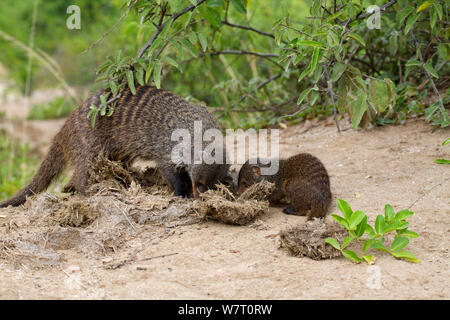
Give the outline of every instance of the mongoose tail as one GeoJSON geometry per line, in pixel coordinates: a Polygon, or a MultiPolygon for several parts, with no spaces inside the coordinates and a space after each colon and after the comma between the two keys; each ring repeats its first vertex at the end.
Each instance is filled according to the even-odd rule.
{"type": "Polygon", "coordinates": [[[41,192],[47,189],[50,184],[64,169],[66,161],[63,153],[57,139],[55,139],[49,151],[32,180],[28,185],[19,191],[14,196],[0,204],[0,208],[11,206],[15,207],[25,203],[27,197],[41,192]]]}

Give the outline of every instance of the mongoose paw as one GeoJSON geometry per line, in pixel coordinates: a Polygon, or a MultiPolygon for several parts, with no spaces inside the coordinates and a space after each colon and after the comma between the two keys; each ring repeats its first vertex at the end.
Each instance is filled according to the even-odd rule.
{"type": "Polygon", "coordinates": [[[283,213],[293,215],[299,215],[299,213],[291,206],[287,206],[287,207],[283,209],[283,213]]]}

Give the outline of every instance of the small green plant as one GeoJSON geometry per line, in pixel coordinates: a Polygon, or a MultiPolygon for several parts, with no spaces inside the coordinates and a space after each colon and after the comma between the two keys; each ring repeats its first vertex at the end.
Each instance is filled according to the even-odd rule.
{"type": "Polygon", "coordinates": [[[335,238],[327,238],[325,242],[342,252],[343,256],[357,263],[365,261],[369,264],[373,264],[375,260],[374,256],[365,254],[369,249],[373,249],[386,252],[397,258],[402,258],[416,263],[420,262],[410,251],[403,250],[409,243],[409,238],[418,238],[418,233],[408,230],[409,223],[405,219],[415,214],[407,209],[395,213],[391,205],[385,204],[385,214],[377,216],[375,223],[374,228],[368,224],[368,220],[366,215],[362,210],[353,211],[349,204],[342,199],[338,199],[338,209],[343,213],[343,217],[333,213],[332,217],[344,228],[348,231],[348,235],[340,244],[335,238]],[[362,249],[362,258],[353,250],[344,249],[351,243],[360,240],[365,240],[362,249]],[[393,232],[397,232],[394,239],[389,249],[385,243],[385,238],[387,234],[393,232]],[[368,239],[360,239],[367,233],[368,239]]]}
{"type": "MultiPolygon", "coordinates": [[[[435,163],[440,164],[450,164],[450,160],[441,158],[435,160],[435,163]]],[[[442,146],[446,146],[445,145],[450,143],[450,138],[447,138],[442,144],[442,146]]]]}
{"type": "Polygon", "coordinates": [[[33,105],[27,117],[28,120],[36,120],[55,119],[67,117],[73,110],[76,106],[72,101],[68,100],[64,97],[58,97],[48,103],[41,103],[33,105]]]}

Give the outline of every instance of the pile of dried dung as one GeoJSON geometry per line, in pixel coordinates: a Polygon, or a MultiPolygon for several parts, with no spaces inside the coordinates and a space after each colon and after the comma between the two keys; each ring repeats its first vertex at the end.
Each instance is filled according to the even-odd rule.
{"type": "Polygon", "coordinates": [[[335,222],[329,222],[324,219],[314,219],[299,226],[293,227],[287,230],[280,232],[281,245],[286,248],[293,256],[306,256],[316,260],[327,259],[337,257],[341,255],[340,251],[325,243],[325,238],[332,237],[336,239],[340,242],[346,237],[347,232],[335,222]]]}
{"type": "Polygon", "coordinates": [[[148,233],[157,234],[168,228],[201,222],[208,216],[223,223],[242,225],[253,221],[255,217],[268,211],[269,205],[267,199],[274,185],[265,181],[254,185],[237,199],[226,186],[221,185],[215,190],[211,190],[201,195],[201,199],[187,199],[174,196],[172,190],[166,185],[157,171],[153,169],[142,171],[127,171],[121,163],[112,161],[100,156],[98,161],[90,169],[90,195],[86,197],[78,194],[68,195],[57,195],[49,193],[41,193],[30,198],[22,207],[1,209],[0,230],[0,257],[21,265],[26,264],[32,267],[60,264],[61,250],[73,249],[82,252],[87,256],[97,258],[118,250],[129,245],[130,241],[139,237],[148,238],[148,233]],[[156,226],[150,229],[147,225],[156,226]],[[145,230],[146,235],[141,233],[145,230]]]}
{"type": "Polygon", "coordinates": [[[205,193],[201,194],[202,202],[196,203],[196,210],[201,213],[204,217],[210,217],[223,223],[235,225],[244,225],[254,220],[257,216],[267,212],[269,208],[269,203],[267,199],[274,188],[274,184],[266,181],[262,181],[248,188],[240,197],[236,198],[226,186],[222,185],[218,185],[217,190],[210,190],[205,193]]]}

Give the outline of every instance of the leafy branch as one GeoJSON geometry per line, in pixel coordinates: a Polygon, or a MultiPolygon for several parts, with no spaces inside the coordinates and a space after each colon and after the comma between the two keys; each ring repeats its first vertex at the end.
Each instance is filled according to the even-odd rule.
{"type": "Polygon", "coordinates": [[[410,251],[403,250],[409,243],[409,238],[417,238],[419,235],[415,232],[408,230],[409,224],[406,219],[415,214],[407,209],[395,212],[391,205],[386,204],[384,216],[380,215],[377,216],[374,227],[368,224],[368,220],[366,215],[362,210],[353,211],[349,204],[342,199],[338,199],[338,209],[343,213],[342,217],[333,213],[332,218],[348,231],[348,235],[340,244],[335,238],[327,238],[325,242],[341,252],[343,256],[357,263],[365,261],[369,264],[375,263],[375,256],[365,254],[369,249],[373,249],[386,252],[397,258],[402,258],[416,263],[420,262],[410,251]],[[352,250],[346,249],[352,242],[356,242],[363,239],[362,238],[366,233],[368,237],[364,241],[362,248],[362,257],[352,250]],[[385,245],[386,235],[395,231],[395,237],[389,248],[385,245]]]}

